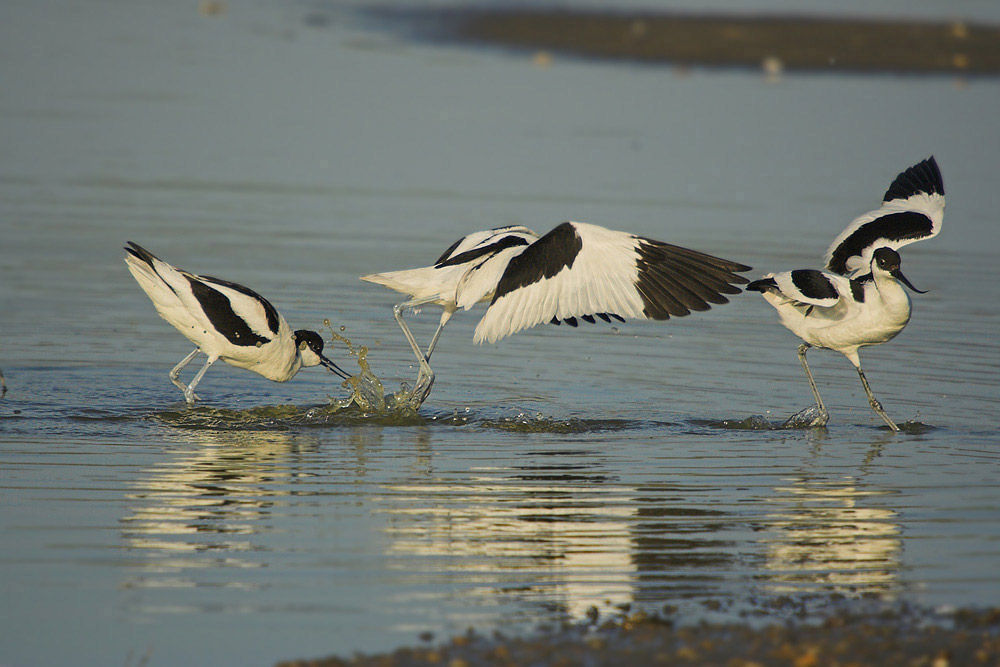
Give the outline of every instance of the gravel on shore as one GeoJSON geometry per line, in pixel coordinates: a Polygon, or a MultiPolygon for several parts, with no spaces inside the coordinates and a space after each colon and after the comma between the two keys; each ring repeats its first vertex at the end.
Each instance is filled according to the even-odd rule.
{"type": "Polygon", "coordinates": [[[280,667],[616,667],[632,665],[716,665],[722,667],[911,667],[1000,666],[1000,608],[956,611],[945,618],[903,608],[871,614],[835,613],[814,624],[798,620],[756,626],[748,623],[705,623],[677,628],[669,619],[636,613],[596,625],[579,625],[519,638],[509,638],[499,634],[489,637],[471,631],[448,640],[376,655],[297,660],[279,663],[280,667]]]}

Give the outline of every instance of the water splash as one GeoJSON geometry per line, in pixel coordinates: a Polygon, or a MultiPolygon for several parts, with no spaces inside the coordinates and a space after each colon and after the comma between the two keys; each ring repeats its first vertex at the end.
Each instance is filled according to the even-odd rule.
{"type": "Polygon", "coordinates": [[[796,429],[822,427],[826,426],[829,419],[829,415],[821,411],[818,406],[813,405],[799,411],[788,418],[781,426],[781,428],[792,429],[796,429]]]}
{"type": "Polygon", "coordinates": [[[736,420],[724,419],[717,425],[722,428],[734,430],[771,430],[779,428],[761,415],[753,415],[741,420],[736,420]]]}
{"type": "Polygon", "coordinates": [[[585,433],[623,430],[635,427],[636,422],[622,419],[597,419],[573,417],[567,418],[554,418],[540,413],[530,414],[521,411],[496,418],[485,418],[479,421],[479,425],[484,428],[523,433],[585,433]]]}
{"type": "MultiPolygon", "coordinates": [[[[367,358],[369,351],[368,347],[363,345],[355,348],[351,341],[333,328],[328,318],[323,323],[328,328],[333,342],[343,343],[347,347],[349,355],[356,356],[360,372],[344,381],[351,393],[346,399],[331,399],[331,406],[335,412],[347,409],[352,409],[368,415],[388,416],[393,415],[404,417],[415,416],[422,403],[415,395],[413,390],[405,383],[401,383],[399,391],[387,394],[383,383],[372,370],[367,358]]],[[[346,327],[340,326],[340,332],[344,331],[346,327]]]]}

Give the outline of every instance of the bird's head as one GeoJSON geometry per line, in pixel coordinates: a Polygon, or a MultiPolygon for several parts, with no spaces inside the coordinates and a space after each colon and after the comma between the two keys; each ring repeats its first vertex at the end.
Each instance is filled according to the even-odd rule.
{"type": "Polygon", "coordinates": [[[309,330],[296,330],[293,336],[303,368],[322,365],[345,380],[351,376],[341,369],[337,365],[322,354],[324,347],[323,340],[317,332],[309,330]]]}
{"type": "Polygon", "coordinates": [[[910,282],[902,273],[900,268],[901,258],[897,251],[887,247],[882,247],[875,250],[872,257],[871,269],[873,277],[882,274],[888,274],[916,293],[923,294],[927,291],[918,290],[910,282]]]}

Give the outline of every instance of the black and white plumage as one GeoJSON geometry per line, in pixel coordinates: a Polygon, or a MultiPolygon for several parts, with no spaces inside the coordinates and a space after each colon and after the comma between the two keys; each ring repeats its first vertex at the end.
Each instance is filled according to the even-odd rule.
{"type": "Polygon", "coordinates": [[[292,331],[285,320],[269,301],[245,286],[212,277],[196,275],[179,269],[161,260],[137,244],[130,242],[125,246],[127,267],[161,316],[198,347],[169,372],[170,380],[184,392],[185,399],[190,405],[198,398],[193,391],[210,366],[219,359],[233,366],[250,370],[274,381],[285,382],[294,377],[302,367],[322,365],[346,380],[349,375],[323,355],[323,340],[317,332],[308,330],[292,331]],[[207,355],[208,360],[187,386],[179,380],[179,372],[200,353],[207,355]]]}
{"type": "Polygon", "coordinates": [[[848,275],[868,271],[873,253],[877,248],[886,247],[896,250],[911,243],[934,237],[940,232],[945,204],[945,195],[942,177],[936,159],[932,156],[898,175],[884,195],[881,208],[866,213],[855,219],[831,244],[824,257],[824,263],[828,271],[842,275],[848,275]]]}
{"type": "Polygon", "coordinates": [[[894,432],[898,427],[888,416],[872,393],[861,366],[858,352],[861,347],[884,343],[895,337],[909,322],[912,304],[903,286],[921,294],[901,273],[898,248],[913,242],[933,237],[941,230],[945,202],[943,182],[936,161],[931,157],[900,174],[889,188],[880,209],[865,214],[854,220],[829,248],[825,256],[827,271],[807,269],[770,274],[747,285],[747,291],[759,291],[777,311],[783,325],[802,339],[798,354],[815,399],[818,413],[809,423],[818,426],[827,424],[829,414],[820,396],[806,360],[806,351],[812,346],[841,352],[856,368],[872,408],[894,432]]]}
{"type": "Polygon", "coordinates": [[[474,331],[474,343],[493,342],[519,331],[543,323],[578,325],[579,319],[588,322],[641,318],[663,320],[709,309],[711,305],[728,303],[724,294],[740,294],[738,286],[748,281],[736,273],[750,270],[749,266],[639,236],[579,222],[564,222],[542,237],[524,226],[508,226],[474,233],[457,240],[432,266],[362,276],[362,280],[380,284],[412,297],[394,308],[395,316],[421,366],[414,394],[424,400],[434,379],[428,361],[447,321],[460,308],[467,310],[486,300],[490,305],[474,331]],[[438,304],[445,310],[426,353],[422,352],[402,318],[403,309],[438,304]]]}

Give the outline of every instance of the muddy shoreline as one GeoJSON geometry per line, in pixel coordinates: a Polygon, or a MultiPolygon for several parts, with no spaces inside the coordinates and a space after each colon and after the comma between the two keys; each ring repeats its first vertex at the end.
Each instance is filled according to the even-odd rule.
{"type": "Polygon", "coordinates": [[[368,17],[412,38],[425,41],[491,46],[530,52],[680,66],[756,68],[763,66],[785,70],[960,74],[988,76],[1000,75],[1000,26],[961,21],[932,22],[780,16],[703,15],[613,11],[587,11],[564,9],[510,9],[472,8],[395,9],[383,8],[366,11],[368,17]]]}
{"type": "Polygon", "coordinates": [[[939,667],[1000,664],[1000,608],[956,611],[944,617],[901,607],[860,614],[843,611],[814,622],[799,618],[758,626],[747,623],[709,623],[677,628],[670,618],[637,613],[594,625],[578,625],[521,638],[509,638],[499,634],[487,637],[471,631],[442,642],[427,641],[426,645],[402,648],[382,654],[295,660],[279,663],[278,667],[508,667],[524,665],[563,667],[618,667],[622,665],[716,665],[732,667],[845,667],[883,667],[888,664],[903,667],[939,667]]]}

